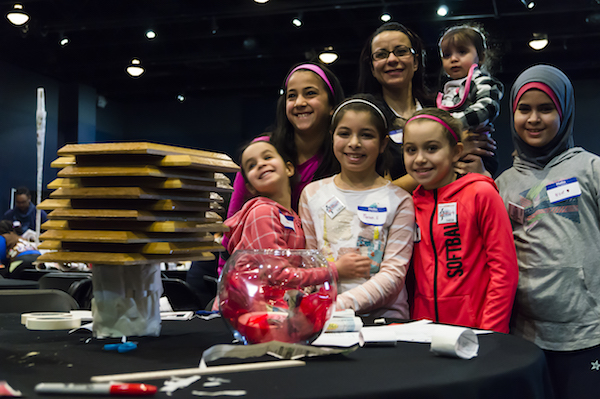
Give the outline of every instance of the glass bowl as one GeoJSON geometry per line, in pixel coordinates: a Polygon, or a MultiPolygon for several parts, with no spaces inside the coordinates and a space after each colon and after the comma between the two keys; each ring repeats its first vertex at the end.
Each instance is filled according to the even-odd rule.
{"type": "Polygon", "coordinates": [[[337,287],[333,272],[325,258],[317,250],[269,250],[236,250],[228,260],[219,279],[218,290],[219,311],[235,337],[245,344],[252,344],[273,341],[308,344],[318,337],[332,314],[337,294],[337,287]]]}

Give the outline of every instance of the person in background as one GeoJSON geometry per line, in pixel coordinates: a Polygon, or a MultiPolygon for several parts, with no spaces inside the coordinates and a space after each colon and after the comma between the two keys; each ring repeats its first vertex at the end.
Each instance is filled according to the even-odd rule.
{"type": "Polygon", "coordinates": [[[415,280],[415,294],[411,317],[415,319],[427,319],[441,323],[452,324],[507,333],[518,279],[517,261],[510,223],[497,188],[492,178],[476,173],[457,175],[454,165],[462,156],[461,123],[447,112],[436,108],[424,108],[407,121],[404,131],[404,159],[407,171],[420,185],[413,193],[417,227],[414,246],[413,265],[415,280]]]}
{"type": "Polygon", "coordinates": [[[12,222],[8,220],[2,220],[0,223],[0,275],[6,278],[11,278],[18,279],[23,276],[25,269],[34,269],[33,263],[39,257],[40,253],[34,243],[27,241],[21,237],[22,232],[18,221],[12,222]]]}
{"type": "MultiPolygon", "coordinates": [[[[15,196],[15,208],[9,210],[4,214],[3,219],[10,221],[20,221],[20,226],[23,232],[23,237],[32,241],[34,241],[36,237],[36,206],[31,201],[31,194],[28,188],[23,186],[17,188],[15,196]]],[[[41,223],[47,222],[47,215],[45,211],[41,209],[41,223]]]]}
{"type": "Polygon", "coordinates": [[[334,112],[331,124],[334,154],[341,166],[341,172],[331,177],[310,183],[302,193],[300,203],[300,214],[306,237],[307,248],[320,250],[329,261],[335,261],[351,253],[367,255],[370,261],[370,269],[368,274],[351,278],[340,278],[338,286],[337,310],[351,309],[360,315],[405,319],[409,319],[409,312],[405,279],[412,253],[413,243],[414,212],[411,197],[406,191],[396,186],[382,176],[386,170],[390,155],[387,151],[392,118],[385,106],[372,95],[358,94],[344,101],[334,112]]]}
{"type": "MultiPolygon", "coordinates": [[[[444,72],[442,84],[442,91],[438,93],[436,104],[438,108],[448,111],[456,118],[461,121],[467,136],[463,137],[462,141],[471,144],[470,135],[483,135],[490,136],[493,131],[492,122],[499,116],[500,104],[504,91],[504,85],[488,73],[492,66],[491,52],[488,47],[486,38],[483,28],[464,24],[448,28],[441,37],[438,44],[444,72]]],[[[495,157],[483,156],[484,167],[492,176],[496,174],[498,166],[498,161],[495,157]]],[[[472,139],[480,139],[478,136],[472,139]]]]}
{"type": "Polygon", "coordinates": [[[598,271],[600,253],[600,157],[574,145],[573,132],[575,106],[573,87],[568,77],[557,68],[547,65],[536,65],[527,69],[518,76],[510,92],[510,103],[513,114],[511,122],[512,139],[517,153],[513,161],[513,166],[497,178],[497,184],[511,219],[514,239],[516,245],[520,275],[511,329],[511,333],[532,341],[544,350],[557,398],[583,398],[596,396],[600,390],[600,275],[598,271]]]}

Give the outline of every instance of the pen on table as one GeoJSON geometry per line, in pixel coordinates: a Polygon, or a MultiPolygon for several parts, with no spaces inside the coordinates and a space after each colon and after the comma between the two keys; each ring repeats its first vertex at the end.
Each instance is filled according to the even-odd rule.
{"type": "Polygon", "coordinates": [[[145,395],[154,395],[157,391],[157,387],[153,385],[143,384],[119,383],[40,383],[35,386],[35,392],[40,394],[73,395],[118,395],[122,396],[145,395]]]}
{"type": "Polygon", "coordinates": [[[197,313],[195,314],[200,315],[205,315],[218,314],[219,312],[218,310],[210,311],[203,310],[199,310],[195,312],[197,313]]]}

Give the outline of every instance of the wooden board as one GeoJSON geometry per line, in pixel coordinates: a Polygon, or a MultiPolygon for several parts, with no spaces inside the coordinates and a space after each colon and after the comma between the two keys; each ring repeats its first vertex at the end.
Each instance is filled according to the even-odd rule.
{"type": "Polygon", "coordinates": [[[216,182],[207,182],[187,179],[154,177],[136,177],[126,176],[124,177],[93,177],[71,178],[58,178],[49,183],[47,187],[53,190],[61,187],[70,188],[95,187],[126,187],[135,186],[154,189],[179,189],[195,191],[210,192],[231,193],[234,188],[225,186],[219,187],[216,182]]]}
{"type": "MultiPolygon", "coordinates": [[[[167,178],[175,178],[193,180],[205,183],[208,180],[194,171],[177,169],[165,169],[150,165],[124,166],[68,166],[58,171],[57,176],[65,178],[69,177],[73,178],[78,177],[144,177],[167,178]]],[[[136,186],[141,184],[135,184],[136,186]]]]}
{"type": "Polygon", "coordinates": [[[129,244],[157,242],[206,242],[206,235],[201,232],[188,234],[180,233],[147,233],[131,231],[84,230],[48,230],[40,235],[40,241],[49,240],[75,242],[104,243],[129,244]]]}
{"type": "Polygon", "coordinates": [[[185,167],[204,170],[223,172],[235,172],[239,171],[239,167],[234,163],[230,157],[224,154],[201,150],[144,142],[130,142],[128,143],[110,143],[76,144],[68,145],[58,150],[58,156],[71,155],[77,156],[86,155],[113,155],[117,154],[138,155],[152,155],[161,156],[158,161],[159,165],[166,156],[175,156],[175,158],[166,161],[162,166],[179,167],[185,167]]]}
{"type": "Polygon", "coordinates": [[[76,164],[76,158],[73,156],[67,156],[63,157],[60,157],[55,160],[51,162],[50,166],[53,168],[62,168],[76,164]]]}
{"type": "Polygon", "coordinates": [[[140,199],[169,200],[199,202],[222,202],[222,199],[211,200],[208,193],[201,193],[189,191],[181,191],[176,193],[171,191],[147,189],[138,187],[104,187],[66,188],[60,187],[50,194],[50,198],[65,199],[71,199],[75,198],[86,199],[140,199]]]}
{"type": "Polygon", "coordinates": [[[109,253],[136,253],[152,255],[180,255],[201,254],[204,252],[221,252],[226,249],[219,244],[212,241],[200,243],[175,243],[161,242],[142,244],[121,244],[99,243],[64,242],[51,240],[46,247],[40,249],[57,250],[71,252],[86,252],[109,253]]]}
{"type": "Polygon", "coordinates": [[[47,219],[54,220],[73,220],[96,221],[111,220],[116,221],[120,220],[127,221],[156,222],[166,222],[168,221],[177,222],[216,223],[223,219],[221,216],[213,212],[156,212],[129,210],[101,209],[80,209],[60,208],[50,212],[47,219]]]}
{"type": "Polygon", "coordinates": [[[49,220],[41,225],[42,230],[105,230],[128,231],[151,232],[178,233],[188,233],[203,232],[207,231],[198,222],[182,221],[144,221],[118,220],[77,219],[73,220],[49,220]]]}
{"type": "Polygon", "coordinates": [[[205,252],[198,254],[180,255],[176,256],[170,255],[147,255],[135,253],[109,253],[87,252],[48,252],[37,257],[37,262],[74,263],[90,263],[95,266],[102,265],[139,265],[179,261],[210,261],[215,259],[215,255],[209,252],[205,252]]]}
{"type": "Polygon", "coordinates": [[[215,202],[207,203],[202,203],[185,201],[161,200],[115,199],[46,199],[39,204],[38,208],[48,210],[63,208],[78,209],[115,209],[130,210],[153,211],[195,212],[218,211],[223,210],[223,207],[215,202]]]}

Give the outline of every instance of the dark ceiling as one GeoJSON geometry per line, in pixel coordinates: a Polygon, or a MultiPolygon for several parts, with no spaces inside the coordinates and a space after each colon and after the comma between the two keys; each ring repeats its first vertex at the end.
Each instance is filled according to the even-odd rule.
{"type": "MultiPolygon", "coordinates": [[[[435,46],[443,27],[465,21],[479,21],[491,35],[491,43],[500,55],[497,74],[508,86],[519,71],[534,63],[545,62],[557,65],[573,78],[597,78],[600,71],[600,0],[537,0],[535,8],[529,10],[518,0],[445,0],[451,12],[444,18],[435,15],[442,0],[388,1],[330,0],[303,1],[297,0],[271,0],[264,5],[250,0],[26,0],[21,3],[32,18],[26,29],[13,27],[6,20],[0,21],[0,60],[55,78],[66,83],[75,82],[90,85],[106,98],[124,102],[175,98],[183,90],[187,96],[200,96],[208,94],[275,95],[290,65],[313,57],[326,46],[332,46],[341,57],[332,66],[348,92],[354,91],[357,76],[359,52],[366,39],[381,23],[379,17],[385,6],[394,19],[412,28],[420,34],[427,44],[428,61],[427,70],[429,83],[435,85],[440,64],[435,46]],[[543,32],[549,34],[550,46],[536,53],[526,45],[533,32],[543,32]],[[132,79],[124,72],[133,57],[139,57],[147,72],[139,79],[132,79]],[[144,35],[148,28],[154,29],[159,36],[150,42],[144,35]],[[299,29],[290,21],[301,13],[304,24],[299,29]],[[69,36],[70,43],[62,48],[58,42],[63,35],[69,36]]],[[[3,14],[12,8],[13,2],[0,1],[3,14]]]]}

